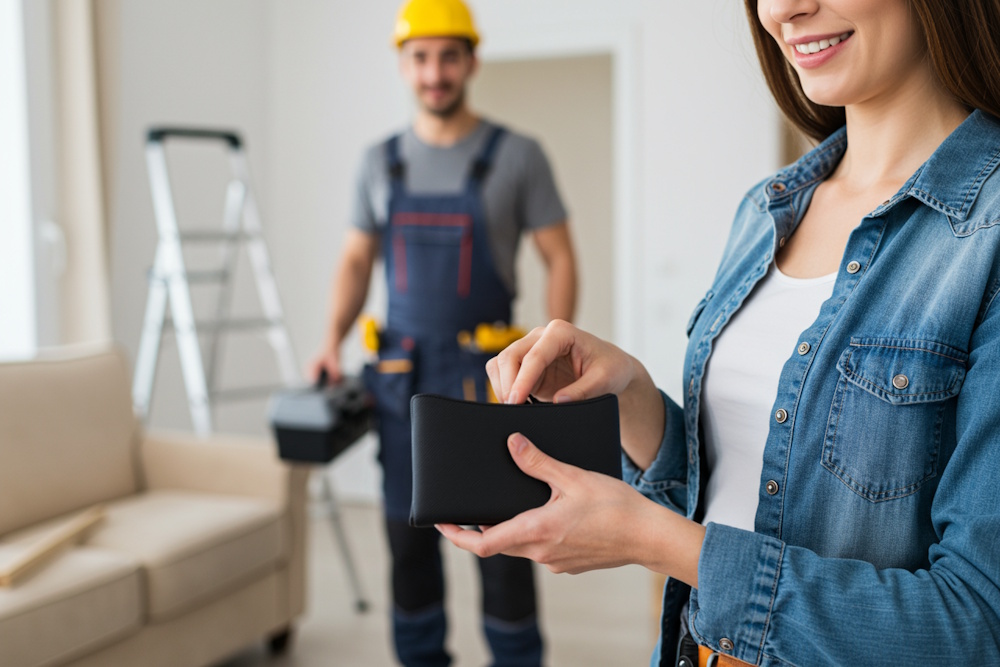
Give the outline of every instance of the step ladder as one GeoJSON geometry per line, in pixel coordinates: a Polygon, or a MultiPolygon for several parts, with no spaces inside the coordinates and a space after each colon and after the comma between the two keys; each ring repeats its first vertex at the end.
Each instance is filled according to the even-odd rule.
{"type": "MultiPolygon", "coordinates": [[[[157,126],[147,131],[145,151],[158,236],[154,264],[149,274],[149,290],[133,381],[133,399],[136,416],[145,421],[149,416],[163,332],[172,331],[176,340],[194,432],[204,436],[213,431],[213,406],[219,402],[266,397],[278,389],[301,384],[263,234],[259,212],[251,184],[247,158],[241,138],[235,131],[157,126]],[[172,139],[226,144],[232,176],[225,193],[222,229],[182,231],[178,223],[168,172],[165,142],[172,139]],[[237,331],[263,331],[275,354],[281,384],[220,390],[218,382],[223,333],[237,331]],[[232,318],[230,309],[236,263],[240,250],[246,249],[263,316],[255,318],[232,318]],[[207,271],[188,271],[183,250],[187,245],[217,244],[219,251],[219,269],[207,271]],[[210,283],[217,288],[213,320],[195,320],[190,285],[210,283]],[[204,360],[202,352],[201,336],[208,336],[204,360]]],[[[322,494],[359,611],[367,609],[342,525],[339,508],[328,475],[322,470],[322,494]]]]}

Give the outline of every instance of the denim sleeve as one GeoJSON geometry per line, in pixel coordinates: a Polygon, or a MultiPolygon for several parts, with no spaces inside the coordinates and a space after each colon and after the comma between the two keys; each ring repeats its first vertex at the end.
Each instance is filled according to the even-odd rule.
{"type": "Polygon", "coordinates": [[[683,409],[663,392],[660,391],[665,408],[665,431],[656,457],[647,470],[643,471],[623,452],[622,457],[623,479],[648,498],[683,515],[688,514],[687,489],[688,485],[687,480],[688,472],[683,409]]]}
{"type": "Polygon", "coordinates": [[[1000,376],[1000,297],[995,297],[992,310],[973,334],[967,374],[957,404],[957,446],[944,471],[929,511],[939,540],[930,547],[925,570],[879,569],[864,560],[822,557],[808,549],[792,546],[772,537],[709,523],[699,563],[699,589],[692,594],[690,609],[691,630],[699,641],[718,650],[723,637],[733,642],[732,655],[751,664],[830,666],[857,664],[961,664],[1000,665],[1000,443],[1000,402],[996,398],[997,380],[1000,376]]]}

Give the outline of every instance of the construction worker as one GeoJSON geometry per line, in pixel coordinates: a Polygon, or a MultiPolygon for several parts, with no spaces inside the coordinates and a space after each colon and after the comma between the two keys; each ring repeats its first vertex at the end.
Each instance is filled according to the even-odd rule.
{"type": "MultiPolygon", "coordinates": [[[[408,526],[412,487],[409,399],[414,393],[429,392],[482,401],[489,399],[485,362],[498,351],[481,342],[504,337],[468,333],[510,323],[515,288],[514,261],[522,231],[530,234],[547,268],[547,308],[550,319],[572,319],[576,292],[575,261],[564,209],[549,165],[538,143],[472,113],[466,101],[466,88],[478,65],[475,49],[479,40],[469,9],[459,0],[410,0],[400,8],[394,36],[402,77],[412,89],[418,106],[411,127],[368,149],[361,163],[352,221],[332,283],[331,316],[323,349],[311,368],[315,377],[324,368],[334,380],[341,376],[340,348],[366,301],[373,266],[380,253],[384,261],[388,292],[388,313],[382,330],[368,329],[365,339],[378,349],[378,363],[365,367],[366,382],[376,398],[384,485],[385,520],[392,559],[393,633],[397,657],[406,667],[448,665],[444,587],[438,531],[408,526]]],[[[480,560],[484,632],[497,667],[539,665],[543,659],[531,562],[505,555],[480,560]]]]}

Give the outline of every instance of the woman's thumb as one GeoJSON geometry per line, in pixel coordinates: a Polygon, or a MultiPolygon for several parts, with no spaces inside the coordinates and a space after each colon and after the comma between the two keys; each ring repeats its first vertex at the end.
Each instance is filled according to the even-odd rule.
{"type": "Polygon", "coordinates": [[[554,485],[560,475],[561,467],[566,465],[544,453],[519,432],[509,435],[508,442],[508,448],[516,465],[529,476],[554,485]]]}

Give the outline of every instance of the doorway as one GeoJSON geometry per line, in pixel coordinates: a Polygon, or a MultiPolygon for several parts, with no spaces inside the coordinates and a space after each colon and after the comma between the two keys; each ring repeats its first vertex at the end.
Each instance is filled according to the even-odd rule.
{"type": "MultiPolygon", "coordinates": [[[[493,61],[484,61],[471,89],[471,105],[478,113],[534,138],[540,142],[549,160],[570,219],[570,230],[578,263],[578,293],[576,325],[609,341],[614,337],[614,289],[616,272],[614,227],[613,66],[611,53],[604,54],[493,61]]],[[[517,268],[518,298],[515,304],[515,322],[529,328],[546,323],[544,266],[534,247],[524,247],[519,254],[517,268]]]]}

